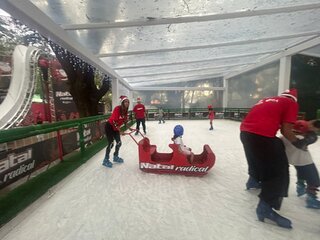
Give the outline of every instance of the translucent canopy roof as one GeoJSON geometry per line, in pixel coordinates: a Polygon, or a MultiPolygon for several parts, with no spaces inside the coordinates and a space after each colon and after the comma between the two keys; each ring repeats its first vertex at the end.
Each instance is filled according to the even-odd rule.
{"type": "Polygon", "coordinates": [[[302,52],[309,55],[320,56],[320,50],[320,28],[320,0],[219,0],[213,1],[199,0],[82,0],[1,0],[0,6],[14,17],[35,29],[104,72],[115,77],[132,90],[152,89],[155,84],[165,87],[173,83],[216,78],[221,77],[228,78],[287,56],[302,52]]]}

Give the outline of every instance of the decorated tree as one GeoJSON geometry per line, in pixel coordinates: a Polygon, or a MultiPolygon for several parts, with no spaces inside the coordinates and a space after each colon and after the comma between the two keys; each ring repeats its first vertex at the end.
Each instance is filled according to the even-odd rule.
{"type": "Polygon", "coordinates": [[[97,73],[96,69],[89,64],[85,62],[78,57],[51,41],[49,43],[52,49],[67,75],[68,79],[68,83],[70,88],[69,90],[71,94],[79,112],[81,117],[97,115],[98,113],[98,104],[104,95],[109,91],[110,87],[110,80],[108,76],[101,77],[100,73],[101,82],[95,80],[100,77],[97,73]]]}
{"type": "Polygon", "coordinates": [[[108,76],[99,72],[92,66],[73,54],[59,46],[53,42],[48,40],[42,36],[36,31],[31,29],[17,20],[9,16],[0,16],[0,51],[9,55],[13,52],[15,45],[22,44],[28,46],[32,45],[43,50],[48,56],[55,54],[66,74],[70,92],[77,107],[80,117],[98,115],[98,104],[110,88],[110,80],[108,76]]]}

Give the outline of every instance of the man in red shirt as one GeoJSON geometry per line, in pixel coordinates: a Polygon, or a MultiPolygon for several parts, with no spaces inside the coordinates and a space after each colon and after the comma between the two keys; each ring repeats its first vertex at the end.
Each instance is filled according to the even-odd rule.
{"type": "Polygon", "coordinates": [[[259,220],[262,221],[266,218],[271,220],[281,227],[288,228],[292,228],[290,220],[281,216],[272,209],[280,210],[283,197],[287,197],[289,182],[289,169],[288,160],[286,155],[284,146],[280,138],[276,136],[279,129],[282,135],[298,148],[304,148],[306,144],[303,139],[299,140],[292,131],[293,125],[297,119],[298,110],[297,97],[297,93],[296,89],[291,89],[286,91],[279,96],[271,97],[263,99],[253,106],[241,124],[240,129],[240,138],[243,145],[248,164],[249,179],[246,185],[247,189],[254,188],[261,188],[261,192],[259,196],[260,200],[256,210],[257,215],[259,220]]]}
{"type": "Polygon", "coordinates": [[[146,111],[145,106],[141,103],[141,99],[139,96],[137,99],[137,104],[134,106],[133,111],[135,115],[136,123],[136,131],[135,135],[139,135],[138,134],[140,128],[140,124],[142,124],[143,130],[145,135],[146,133],[146,128],[145,121],[146,111]]]}

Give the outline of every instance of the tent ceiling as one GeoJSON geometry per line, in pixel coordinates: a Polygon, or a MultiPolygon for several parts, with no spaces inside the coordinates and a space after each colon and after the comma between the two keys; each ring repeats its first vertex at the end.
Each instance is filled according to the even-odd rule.
{"type": "Polygon", "coordinates": [[[292,0],[219,0],[214,1],[202,0],[93,0],[2,0],[0,6],[9,13],[37,30],[41,33],[90,63],[102,71],[120,79],[124,84],[132,89],[141,89],[155,84],[165,87],[173,83],[221,77],[229,78],[240,73],[279,59],[284,56],[290,55],[300,52],[310,55],[320,56],[320,28],[320,0],[306,0],[302,1],[292,0]]]}

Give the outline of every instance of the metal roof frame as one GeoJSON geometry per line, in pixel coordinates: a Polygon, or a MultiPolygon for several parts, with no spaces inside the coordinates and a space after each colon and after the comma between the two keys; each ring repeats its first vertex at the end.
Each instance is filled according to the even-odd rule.
{"type": "Polygon", "coordinates": [[[320,20],[320,0],[307,0],[298,4],[293,0],[282,0],[268,1],[246,0],[232,4],[226,0],[209,2],[200,0],[196,1],[192,0],[184,1],[180,6],[177,2],[138,0],[132,2],[123,0],[85,0],[81,1],[71,0],[65,2],[58,0],[1,0],[0,7],[16,18],[38,31],[45,36],[94,66],[99,70],[117,79],[130,90],[147,89],[171,89],[171,83],[184,82],[222,77],[227,79],[283,58],[300,52],[308,55],[319,56],[320,32],[318,28],[320,20]]]}

